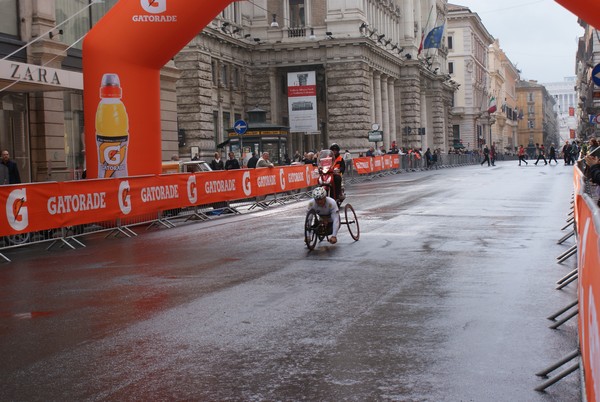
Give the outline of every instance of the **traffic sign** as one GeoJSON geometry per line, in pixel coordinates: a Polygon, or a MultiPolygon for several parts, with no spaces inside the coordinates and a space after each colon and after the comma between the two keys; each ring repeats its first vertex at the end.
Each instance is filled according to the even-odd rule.
{"type": "Polygon", "coordinates": [[[368,136],[369,142],[379,142],[383,141],[383,131],[378,130],[368,131],[368,136]]]}
{"type": "Polygon", "coordinates": [[[235,122],[233,127],[236,134],[241,135],[242,135],[246,132],[248,128],[248,124],[243,120],[240,119],[235,122]]]}
{"type": "Polygon", "coordinates": [[[600,64],[598,64],[593,68],[592,73],[592,79],[596,86],[600,86],[600,64]]]}
{"type": "Polygon", "coordinates": [[[598,124],[600,124],[600,114],[594,116],[594,120],[593,123],[598,124]]]}

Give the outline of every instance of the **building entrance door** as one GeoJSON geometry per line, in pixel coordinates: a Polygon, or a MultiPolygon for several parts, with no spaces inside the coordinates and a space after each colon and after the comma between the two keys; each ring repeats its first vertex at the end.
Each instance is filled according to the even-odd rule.
{"type": "Polygon", "coordinates": [[[22,182],[31,182],[31,170],[29,140],[27,118],[27,95],[22,93],[8,93],[0,93],[0,150],[8,150],[12,160],[17,163],[22,182]]]}

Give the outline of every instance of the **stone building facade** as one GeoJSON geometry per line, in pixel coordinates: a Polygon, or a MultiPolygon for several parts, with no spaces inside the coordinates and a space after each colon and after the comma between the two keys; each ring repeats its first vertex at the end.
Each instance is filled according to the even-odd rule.
{"type": "Polygon", "coordinates": [[[496,98],[497,110],[492,114],[492,118],[496,121],[491,126],[491,134],[490,138],[485,138],[487,143],[496,145],[497,152],[508,153],[515,153],[518,147],[517,139],[518,127],[518,115],[516,85],[519,80],[519,72],[502,49],[497,38],[489,49],[489,54],[488,67],[490,78],[490,93],[496,98]]]}
{"type": "Polygon", "coordinates": [[[465,148],[469,150],[482,148],[483,144],[491,141],[491,126],[496,119],[487,112],[489,101],[492,96],[490,85],[488,65],[489,46],[495,41],[486,29],[477,13],[472,12],[468,7],[453,4],[449,4],[447,17],[448,31],[448,59],[450,75],[460,86],[456,94],[452,111],[453,132],[455,143],[459,141],[465,148]]]}
{"type": "Polygon", "coordinates": [[[528,81],[519,81],[517,84],[517,101],[519,109],[524,111],[524,118],[519,120],[518,131],[518,137],[519,143],[525,146],[530,156],[534,156],[535,144],[543,144],[547,149],[553,142],[555,145],[559,144],[559,135],[557,115],[555,111],[556,102],[553,96],[549,94],[545,87],[534,80],[528,81]]]}
{"type": "MultiPolygon", "coordinates": [[[[421,36],[446,19],[446,0],[368,0],[362,1],[264,0],[255,2],[234,3],[228,7],[174,59],[182,75],[177,85],[178,95],[179,130],[185,133],[185,145],[180,147],[180,154],[187,157],[196,146],[205,158],[212,154],[217,146],[227,142],[227,130],[249,110],[258,107],[267,111],[268,120],[275,124],[289,125],[290,119],[287,94],[287,73],[315,71],[317,99],[317,131],[291,133],[285,148],[279,150],[278,160],[285,153],[321,149],[335,142],[357,154],[376,144],[369,143],[368,134],[375,122],[383,133],[383,146],[388,150],[394,141],[398,146],[440,148],[446,151],[451,144],[451,126],[450,112],[455,88],[447,78],[446,48],[428,49],[428,53],[419,52],[421,36]]],[[[254,148],[243,151],[259,151],[254,148]]]]}

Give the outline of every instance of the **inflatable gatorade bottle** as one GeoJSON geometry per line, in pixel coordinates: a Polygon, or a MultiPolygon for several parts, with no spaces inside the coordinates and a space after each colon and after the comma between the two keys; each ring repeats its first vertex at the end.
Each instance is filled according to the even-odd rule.
{"type": "Polygon", "coordinates": [[[98,151],[98,178],[124,177],[128,175],[127,166],[127,152],[129,137],[128,128],[129,130],[128,116],[124,105],[121,100],[122,92],[118,75],[109,73],[103,75],[100,91],[100,96],[101,100],[97,109],[95,125],[98,151]]]}

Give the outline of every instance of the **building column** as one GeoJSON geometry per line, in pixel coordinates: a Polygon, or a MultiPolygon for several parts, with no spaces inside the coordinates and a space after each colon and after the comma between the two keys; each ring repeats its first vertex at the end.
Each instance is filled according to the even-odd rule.
{"type": "Polygon", "coordinates": [[[414,35],[414,0],[404,0],[403,9],[403,25],[404,29],[401,36],[403,36],[406,44],[413,40],[415,36],[414,35]]]}
{"type": "Polygon", "coordinates": [[[382,126],[382,105],[381,100],[382,96],[381,85],[381,72],[375,71],[373,75],[374,95],[373,93],[374,102],[375,120],[374,122],[382,126]]]}
{"type": "Polygon", "coordinates": [[[388,81],[388,86],[389,108],[390,112],[389,115],[390,127],[389,134],[390,132],[389,143],[390,148],[391,146],[391,142],[396,140],[397,136],[396,129],[396,105],[395,82],[394,78],[390,77],[388,81]]]}
{"type": "Polygon", "coordinates": [[[270,96],[271,106],[272,104],[271,113],[271,123],[276,124],[280,123],[279,109],[278,105],[280,104],[278,97],[279,91],[277,91],[277,86],[278,82],[277,77],[277,68],[273,68],[269,70],[269,78],[270,96]]]}
{"type": "Polygon", "coordinates": [[[387,151],[390,143],[390,111],[389,97],[388,90],[388,76],[382,74],[381,79],[381,96],[382,110],[381,129],[383,132],[383,145],[387,151]]]}

